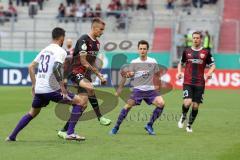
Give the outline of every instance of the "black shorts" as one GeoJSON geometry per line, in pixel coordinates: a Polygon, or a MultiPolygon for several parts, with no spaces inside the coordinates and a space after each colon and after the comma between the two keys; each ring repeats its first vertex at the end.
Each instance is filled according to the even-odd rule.
{"type": "Polygon", "coordinates": [[[203,97],[205,86],[197,86],[193,85],[183,84],[183,99],[187,99],[188,98],[192,99],[192,102],[201,103],[202,103],[203,99],[203,97]]]}
{"type": "Polygon", "coordinates": [[[87,93],[87,90],[86,89],[79,86],[80,81],[84,79],[85,77],[83,74],[79,73],[77,74],[71,74],[69,78],[71,80],[74,85],[76,85],[78,91],[76,92],[81,93],[87,93]]]}

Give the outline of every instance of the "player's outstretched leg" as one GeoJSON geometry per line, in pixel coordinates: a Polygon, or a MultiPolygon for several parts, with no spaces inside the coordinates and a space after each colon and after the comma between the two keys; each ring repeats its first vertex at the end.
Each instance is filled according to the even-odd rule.
{"type": "Polygon", "coordinates": [[[87,106],[88,98],[87,94],[83,94],[79,95],[75,95],[72,101],[73,105],[71,106],[73,106],[71,115],[68,121],[62,130],[58,132],[58,136],[67,140],[85,140],[85,137],[82,137],[78,135],[75,133],[74,132],[75,127],[82,114],[86,108],[87,106]]]}
{"type": "Polygon", "coordinates": [[[186,131],[190,133],[193,132],[192,127],[192,125],[197,116],[198,112],[198,110],[199,104],[198,104],[194,102],[193,105],[192,110],[189,116],[189,120],[186,128],[186,131]]]}
{"type": "Polygon", "coordinates": [[[74,105],[72,111],[69,121],[69,125],[67,131],[66,140],[85,140],[85,137],[80,136],[78,135],[74,132],[75,128],[76,125],[83,112],[85,109],[85,108],[79,105],[74,105]]]}
{"type": "Polygon", "coordinates": [[[19,132],[25,127],[26,127],[31,120],[38,115],[41,109],[42,108],[30,108],[32,109],[28,112],[30,113],[28,113],[22,117],[13,131],[6,139],[6,141],[16,141],[16,138],[19,132]]]}
{"type": "Polygon", "coordinates": [[[126,117],[131,108],[135,105],[135,101],[130,99],[121,111],[118,117],[118,119],[114,127],[110,132],[109,134],[114,135],[115,133],[116,135],[122,122],[126,117]]]}
{"type": "Polygon", "coordinates": [[[91,104],[92,108],[93,108],[96,115],[101,125],[103,125],[107,126],[111,124],[111,120],[104,117],[102,115],[100,111],[99,105],[96,95],[92,95],[94,96],[89,96],[89,101],[91,104]]]}
{"type": "Polygon", "coordinates": [[[154,123],[156,119],[158,119],[161,115],[163,111],[164,107],[164,101],[162,97],[160,96],[158,96],[154,99],[153,103],[156,107],[153,112],[151,117],[150,118],[150,119],[146,126],[145,125],[145,130],[147,131],[149,135],[155,135],[155,133],[152,126],[153,126],[154,123]]]}
{"type": "Polygon", "coordinates": [[[190,107],[192,104],[192,99],[184,99],[184,102],[182,106],[182,114],[179,121],[178,122],[178,128],[183,128],[184,127],[184,123],[186,119],[187,115],[188,112],[190,107]]]}

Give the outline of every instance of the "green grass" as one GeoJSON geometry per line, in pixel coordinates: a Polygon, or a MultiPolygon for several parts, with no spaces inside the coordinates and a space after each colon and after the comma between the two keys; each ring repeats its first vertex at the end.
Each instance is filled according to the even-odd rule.
{"type": "MultiPolygon", "coordinates": [[[[177,128],[177,121],[180,114],[182,99],[181,91],[176,90],[164,95],[166,106],[162,119],[157,121],[154,127],[157,134],[156,136],[148,136],[143,128],[154,107],[149,107],[144,103],[140,106],[133,109],[123,123],[118,135],[109,137],[108,133],[113,125],[107,127],[99,125],[96,119],[80,122],[76,127],[77,132],[87,137],[87,140],[83,142],[70,142],[59,139],[56,135],[56,131],[63,126],[64,122],[56,117],[54,110],[55,104],[51,103],[48,107],[43,109],[39,116],[30,123],[18,136],[19,141],[14,143],[9,143],[4,141],[5,137],[11,132],[20,118],[29,110],[31,103],[30,87],[0,87],[0,94],[0,160],[11,160],[16,159],[20,160],[31,159],[56,159],[60,160],[73,159],[85,159],[90,160],[97,159],[99,160],[104,159],[108,160],[112,159],[145,160],[161,159],[166,160],[198,159],[213,160],[221,160],[238,159],[240,155],[240,104],[240,91],[223,90],[210,90],[206,91],[204,103],[201,107],[197,118],[193,126],[194,132],[188,135],[183,128],[183,130],[177,128]]],[[[118,106],[112,111],[105,116],[110,118],[115,122],[119,112],[124,103],[120,100],[118,106]]],[[[113,92],[113,89],[100,89],[109,92],[113,92]]]]}

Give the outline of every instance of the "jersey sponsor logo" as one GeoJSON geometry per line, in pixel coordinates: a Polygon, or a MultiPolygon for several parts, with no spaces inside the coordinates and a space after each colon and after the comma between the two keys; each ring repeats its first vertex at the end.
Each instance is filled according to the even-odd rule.
{"type": "Polygon", "coordinates": [[[148,70],[141,70],[143,71],[139,71],[135,72],[135,74],[134,78],[138,78],[141,77],[145,79],[149,77],[150,73],[148,70]]]}
{"type": "Polygon", "coordinates": [[[195,64],[203,64],[203,60],[199,59],[189,59],[187,60],[195,64]]]}
{"type": "Polygon", "coordinates": [[[88,51],[88,54],[93,56],[97,56],[98,55],[98,51],[88,51]]]}

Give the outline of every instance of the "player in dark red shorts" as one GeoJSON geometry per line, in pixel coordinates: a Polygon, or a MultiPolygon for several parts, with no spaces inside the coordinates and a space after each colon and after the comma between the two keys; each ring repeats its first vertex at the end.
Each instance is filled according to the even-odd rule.
{"type": "MultiPolygon", "coordinates": [[[[100,48],[100,44],[97,38],[101,36],[103,33],[105,27],[105,23],[100,19],[98,18],[94,18],[92,22],[91,31],[89,34],[82,35],[77,42],[74,51],[72,63],[71,68],[71,72],[68,76],[71,81],[75,84],[78,85],[78,94],[82,96],[80,97],[87,96],[101,124],[105,125],[109,125],[112,121],[108,119],[104,117],[103,117],[100,111],[97,98],[96,99],[95,93],[93,87],[91,83],[92,82],[91,75],[93,72],[99,78],[102,84],[105,84],[106,82],[105,78],[103,76],[98,70],[95,65],[96,65],[96,58],[100,48]]],[[[68,128],[68,121],[61,131],[57,132],[59,136],[64,138],[66,134],[65,132],[68,128]]]]}
{"type": "Polygon", "coordinates": [[[178,71],[177,76],[180,80],[183,76],[182,68],[184,64],[185,66],[184,76],[183,89],[183,97],[184,99],[182,107],[182,114],[178,124],[179,129],[184,127],[184,122],[186,119],[187,113],[190,107],[192,106],[192,110],[190,114],[186,129],[187,132],[192,132],[192,125],[198,113],[198,109],[201,102],[202,103],[205,86],[205,80],[210,79],[212,76],[213,71],[214,73],[215,67],[214,60],[210,52],[202,47],[201,44],[202,40],[202,36],[201,32],[195,32],[192,34],[193,40],[193,44],[191,48],[189,48],[185,49],[182,56],[181,61],[178,65],[178,71]],[[207,65],[210,66],[209,71],[205,74],[204,75],[204,71],[207,65]]]}

